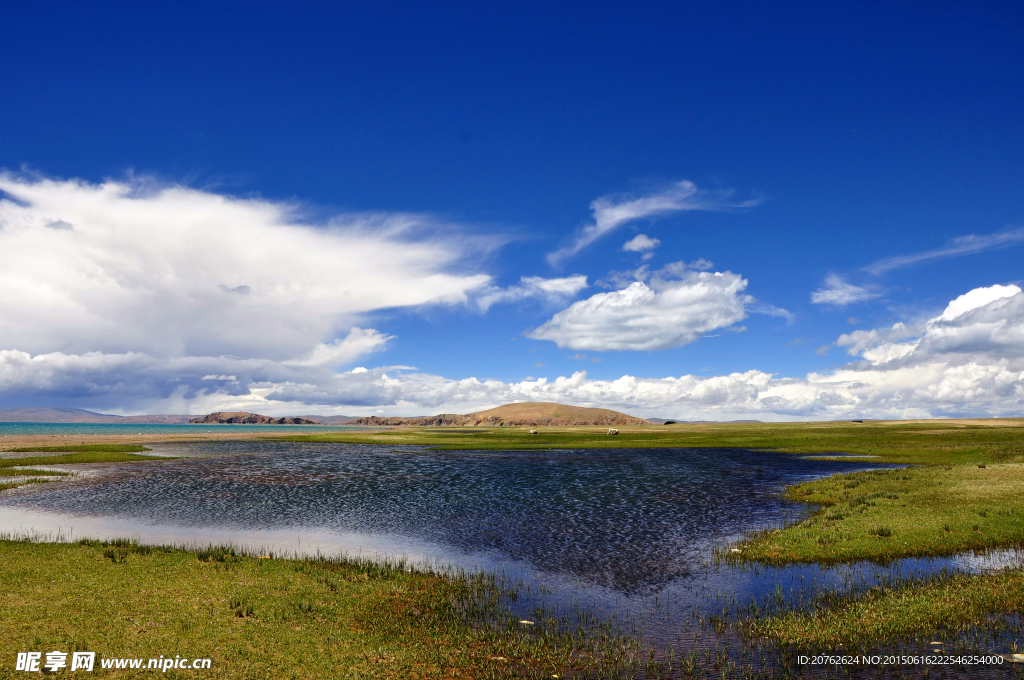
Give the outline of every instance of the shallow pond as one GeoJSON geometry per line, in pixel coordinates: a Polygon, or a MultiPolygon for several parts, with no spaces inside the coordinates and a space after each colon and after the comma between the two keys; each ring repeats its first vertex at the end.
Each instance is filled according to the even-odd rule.
{"type": "Polygon", "coordinates": [[[230,543],[287,554],[339,553],[405,557],[431,564],[502,572],[529,585],[518,606],[568,610],[578,605],[614,618],[660,648],[692,649],[715,643],[715,636],[693,625],[729,605],[734,611],[753,602],[794,605],[812,599],[823,590],[844,590],[949,568],[975,572],[999,566],[1014,555],[933,560],[906,560],[886,567],[864,564],[825,569],[814,566],[736,568],[711,561],[711,551],[754,530],[783,524],[807,513],[808,507],[782,500],[778,494],[786,485],[841,472],[886,466],[864,461],[807,459],[775,452],[721,449],[647,449],[492,452],[436,452],[421,448],[253,442],[158,445],[158,452],[196,457],[156,463],[125,464],[69,482],[34,486],[0,495],[0,531],[84,537],[134,536],[144,542],[187,544],[230,543]]]}

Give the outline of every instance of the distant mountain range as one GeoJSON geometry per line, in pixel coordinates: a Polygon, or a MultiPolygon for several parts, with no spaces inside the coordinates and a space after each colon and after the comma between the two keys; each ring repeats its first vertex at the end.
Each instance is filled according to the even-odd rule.
{"type": "MultiPolygon", "coordinates": [[[[350,425],[383,426],[409,425],[484,426],[631,425],[677,423],[711,423],[717,421],[691,421],[657,418],[644,419],[608,409],[587,408],[547,402],[524,402],[504,405],[493,409],[467,414],[447,414],[413,417],[372,417],[304,415],[285,418],[276,418],[241,412],[217,413],[206,415],[150,415],[122,416],[98,413],[76,408],[26,408],[0,409],[0,423],[95,423],[118,424],[154,424],[225,423],[231,422],[313,424],[333,426],[350,425]]],[[[761,421],[739,420],[733,423],[755,423],[761,421]]]]}
{"type": "Polygon", "coordinates": [[[71,408],[57,408],[39,407],[30,408],[0,409],[0,422],[37,423],[83,423],[132,424],[186,424],[191,416],[187,415],[157,415],[121,416],[97,413],[81,409],[71,408]]]}
{"type": "MultiPolygon", "coordinates": [[[[98,413],[76,408],[59,408],[37,407],[28,408],[0,409],[0,422],[15,423],[90,423],[113,424],[188,424],[190,420],[205,416],[185,415],[150,415],[122,416],[98,413]]],[[[299,418],[325,425],[344,425],[357,418],[348,416],[330,416],[308,415],[299,418]]]]}

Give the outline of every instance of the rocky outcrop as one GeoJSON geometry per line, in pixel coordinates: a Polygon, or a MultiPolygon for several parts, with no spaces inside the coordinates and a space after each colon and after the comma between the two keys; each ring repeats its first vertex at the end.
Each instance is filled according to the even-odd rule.
{"type": "Polygon", "coordinates": [[[199,424],[246,424],[269,425],[319,425],[316,421],[300,417],[287,417],[277,418],[245,412],[215,412],[203,417],[190,419],[188,423],[199,424]]]}

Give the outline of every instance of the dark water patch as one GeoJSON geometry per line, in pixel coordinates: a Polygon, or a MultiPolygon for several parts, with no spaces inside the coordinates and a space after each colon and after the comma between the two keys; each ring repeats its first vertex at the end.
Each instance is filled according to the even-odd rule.
{"type": "Polygon", "coordinates": [[[777,497],[786,484],[864,467],[850,463],[808,462],[785,454],[736,450],[587,450],[531,452],[424,452],[418,449],[396,451],[367,446],[238,442],[202,444],[203,451],[249,454],[123,467],[123,475],[89,484],[55,488],[16,501],[42,510],[89,516],[113,516],[140,522],[209,527],[242,532],[249,530],[307,530],[409,535],[466,553],[496,552],[546,573],[574,579],[629,595],[651,593],[692,572],[696,559],[714,545],[753,529],[774,525],[805,509],[777,497]]]}

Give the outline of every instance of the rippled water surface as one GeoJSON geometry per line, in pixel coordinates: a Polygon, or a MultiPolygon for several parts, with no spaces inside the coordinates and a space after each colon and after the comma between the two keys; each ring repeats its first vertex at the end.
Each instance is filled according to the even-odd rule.
{"type": "Polygon", "coordinates": [[[19,506],[84,516],[114,517],[141,523],[213,528],[231,532],[278,530],[400,535],[436,543],[441,553],[447,548],[464,553],[495,552],[545,572],[569,576],[627,594],[654,591],[689,572],[698,553],[750,529],[778,522],[798,508],[776,497],[785,484],[864,466],[856,463],[802,460],[791,455],[737,450],[587,450],[544,452],[431,452],[348,445],[232,442],[204,444],[197,451],[233,455],[125,466],[122,474],[92,482],[53,486],[11,499],[19,506]]]}

